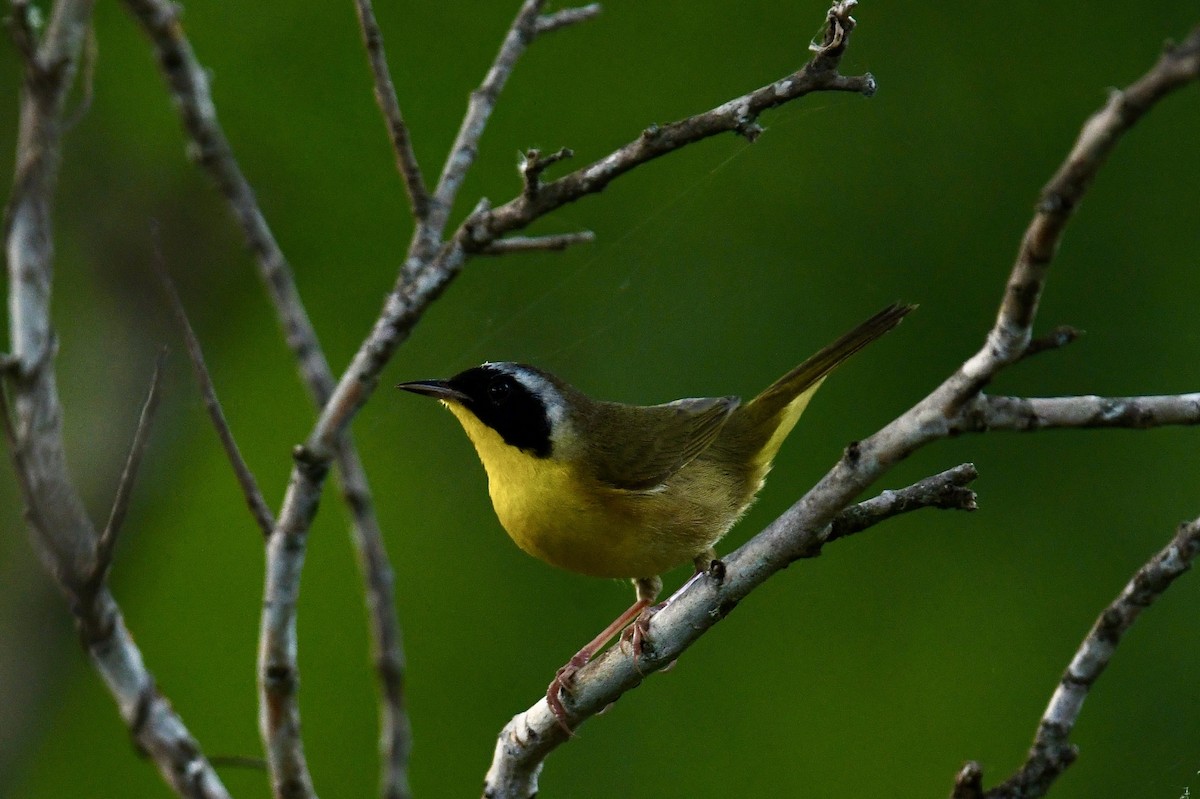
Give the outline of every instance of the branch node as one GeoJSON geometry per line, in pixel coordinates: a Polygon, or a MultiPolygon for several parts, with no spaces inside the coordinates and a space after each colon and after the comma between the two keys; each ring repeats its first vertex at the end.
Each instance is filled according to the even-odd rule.
{"type": "Polygon", "coordinates": [[[825,25],[822,32],[822,39],[820,43],[814,41],[810,43],[809,50],[818,56],[838,55],[845,46],[849,35],[856,25],[856,20],[849,14],[857,6],[857,0],[839,0],[828,11],[825,25]]]}
{"type": "Polygon", "coordinates": [[[540,178],[542,173],[551,165],[574,156],[573,150],[564,147],[544,157],[538,148],[530,148],[524,153],[519,155],[518,168],[524,182],[524,196],[530,199],[535,199],[542,185],[540,178]]]}
{"type": "Polygon", "coordinates": [[[661,126],[656,123],[652,123],[643,130],[640,135],[640,138],[647,141],[651,141],[658,138],[662,134],[663,130],[661,126]]]}
{"type": "Polygon", "coordinates": [[[461,225],[464,248],[470,251],[480,251],[494,243],[494,235],[489,229],[487,217],[491,210],[491,202],[484,196],[477,203],[475,207],[461,225]]]}
{"type": "Polygon", "coordinates": [[[724,582],[726,574],[726,565],[722,560],[714,558],[709,565],[707,572],[710,579],[718,586],[724,582]]]}
{"type": "Polygon", "coordinates": [[[983,799],[982,768],[977,761],[967,761],[956,774],[954,786],[950,799],[983,799]]]}
{"type": "Polygon", "coordinates": [[[1074,209],[1074,202],[1059,191],[1047,190],[1040,198],[1035,207],[1036,213],[1051,216],[1068,216],[1074,209]]]}
{"type": "MultiPolygon", "coordinates": [[[[307,444],[297,444],[292,449],[292,457],[294,462],[311,482],[319,482],[323,479],[329,468],[329,460],[307,444]]],[[[269,537],[274,528],[265,534],[269,537]]]]}
{"type": "Polygon", "coordinates": [[[764,131],[763,127],[757,123],[757,115],[742,115],[738,120],[735,129],[735,133],[746,138],[748,142],[753,143],[764,131]]]}
{"type": "Polygon", "coordinates": [[[1021,356],[1021,360],[1049,350],[1060,349],[1076,341],[1085,332],[1068,325],[1062,325],[1055,328],[1044,336],[1030,340],[1021,356]]]}
{"type": "Polygon", "coordinates": [[[863,96],[869,98],[875,96],[878,89],[878,85],[875,77],[872,73],[868,72],[860,77],[862,84],[860,92],[863,96]]]}
{"type": "Polygon", "coordinates": [[[30,4],[29,0],[12,0],[12,14],[5,18],[4,22],[9,31],[11,38],[27,67],[36,74],[43,71],[37,55],[41,31],[45,25],[41,10],[36,6],[30,4]]]}

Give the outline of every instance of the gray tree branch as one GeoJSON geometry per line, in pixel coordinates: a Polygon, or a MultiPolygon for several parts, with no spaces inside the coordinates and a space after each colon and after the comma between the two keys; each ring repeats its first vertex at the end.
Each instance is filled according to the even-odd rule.
{"type": "Polygon", "coordinates": [[[405,183],[416,225],[421,228],[426,223],[431,199],[414,152],[408,127],[403,118],[385,54],[382,33],[375,18],[372,3],[368,0],[356,0],[356,7],[370,66],[374,79],[376,100],[386,121],[396,158],[398,170],[405,183]]]}
{"type": "Polygon", "coordinates": [[[227,791],[176,712],[160,692],[124,622],[120,608],[108,589],[106,576],[121,511],[116,512],[109,532],[102,538],[87,515],[68,470],[54,364],[56,345],[50,318],[53,265],[52,207],[57,183],[66,98],[78,69],[81,48],[91,21],[91,0],[63,0],[55,5],[47,30],[39,42],[22,4],[16,11],[19,45],[25,57],[14,186],[5,220],[12,355],[5,360],[5,400],[0,412],[36,550],[68,599],[84,648],[118,706],[120,714],[140,750],[151,758],[168,784],[181,796],[225,798],[227,791]]]}
{"type": "MultiPolygon", "coordinates": [[[[178,7],[166,0],[127,0],[126,4],[153,43],[161,69],[178,110],[193,158],[207,171],[225,197],[257,262],[261,277],[312,400],[318,408],[326,404],[336,382],[302,302],[290,266],[269,225],[221,127],[209,87],[207,73],[196,58],[178,17],[178,7]]],[[[380,691],[380,794],[387,799],[403,799],[410,795],[407,772],[412,740],[404,693],[406,666],[399,621],[394,602],[394,573],[385,547],[366,473],[348,429],[337,441],[335,457],[341,483],[341,494],[351,515],[351,534],[363,579],[375,667],[380,691]]],[[[415,160],[405,142],[396,142],[397,156],[406,179],[419,178],[415,160]]],[[[371,52],[373,68],[376,57],[382,62],[382,45],[376,54],[371,52]]],[[[268,676],[260,673],[260,681],[268,685],[268,676]]],[[[388,121],[395,139],[395,120],[388,121]]],[[[408,183],[411,193],[417,184],[408,183]]]]}
{"type": "MultiPolygon", "coordinates": [[[[275,524],[274,517],[266,503],[258,486],[257,481],[242,455],[227,421],[205,361],[199,339],[195,333],[173,282],[160,261],[156,266],[161,287],[182,337],[205,408],[233,470],[251,514],[264,536],[270,536],[275,524]]],[[[161,253],[156,252],[156,257],[161,258],[161,253]]]]}
{"type": "Polygon", "coordinates": [[[840,74],[838,68],[856,21],[850,14],[857,4],[856,0],[841,0],[830,9],[822,42],[813,45],[814,57],[794,73],[707,111],[676,122],[648,127],[634,140],[591,164],[551,182],[537,185],[535,192],[528,190],[503,205],[471,218],[465,224],[464,246],[471,251],[483,249],[500,236],[525,227],[555,209],[602,190],[613,180],[632,169],[683,147],[723,133],[735,132],[753,142],[762,131],[757,121],[761,113],[817,91],[846,91],[872,96],[876,89],[875,79],[870,74],[848,77],[840,74]]]}
{"type": "Polygon", "coordinates": [[[1069,739],[1088,693],[1110,662],[1124,634],[1142,612],[1160,598],[1173,581],[1189,569],[1200,551],[1200,518],[1180,525],[1171,541],[1140,568],[1118,596],[1099,616],[1066,669],[1040,721],[1027,759],[1014,774],[994,789],[982,791],[982,767],[976,762],[967,763],[956,777],[952,799],[1035,799],[1045,795],[1055,780],[1078,757],[1078,749],[1069,739]]]}
{"type": "Polygon", "coordinates": [[[149,430],[160,399],[160,382],[167,351],[164,346],[157,358],[151,384],[142,407],[137,428],[120,479],[108,520],[98,539],[91,574],[88,580],[88,586],[98,586],[104,582],[111,566],[117,538],[125,518],[138,471],[149,440],[149,430]]]}

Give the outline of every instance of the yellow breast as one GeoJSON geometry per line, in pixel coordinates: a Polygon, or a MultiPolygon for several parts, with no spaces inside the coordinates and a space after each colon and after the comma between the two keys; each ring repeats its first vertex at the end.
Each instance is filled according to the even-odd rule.
{"type": "Polygon", "coordinates": [[[490,496],[500,522],[517,545],[526,552],[560,568],[592,576],[626,578],[652,577],[684,563],[708,549],[730,526],[742,509],[724,498],[711,503],[711,492],[697,491],[697,479],[705,483],[703,464],[684,470],[664,486],[643,493],[602,486],[568,461],[552,458],[539,458],[506,444],[501,436],[465,409],[449,404],[475,447],[488,475],[490,496]]]}

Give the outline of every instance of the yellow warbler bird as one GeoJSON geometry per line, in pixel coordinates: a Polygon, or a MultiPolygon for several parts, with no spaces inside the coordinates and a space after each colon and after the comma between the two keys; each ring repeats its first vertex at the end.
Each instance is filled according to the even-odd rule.
{"type": "Polygon", "coordinates": [[[897,325],[915,306],[895,304],[881,311],[796,367],[746,404],[734,396],[685,399],[650,407],[594,400],[549,373],[521,363],[486,363],[447,379],[400,383],[397,388],[439,399],[456,416],[475,447],[488,475],[490,496],[501,524],[521,549],[553,565],[586,575],[633,580],[638,601],[562,667],[547,691],[549,705],[565,729],[565,713],[558,694],[576,672],[619,631],[641,614],[634,635],[636,649],[649,617],[644,613],[662,590],[660,574],[691,559],[699,572],[708,569],[715,557],[714,546],[753,502],[778,450],[826,376],[843,361],[897,325]]]}

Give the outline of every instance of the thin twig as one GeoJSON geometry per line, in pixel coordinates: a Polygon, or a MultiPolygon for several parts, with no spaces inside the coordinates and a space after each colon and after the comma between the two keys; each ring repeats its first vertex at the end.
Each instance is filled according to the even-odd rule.
{"type": "Polygon", "coordinates": [[[521,56],[536,36],[537,20],[545,0],[525,0],[509,29],[493,62],[480,86],[471,93],[467,110],[446,161],[434,193],[434,202],[429,219],[429,226],[436,239],[441,237],[461,184],[476,159],[480,139],[501,92],[521,56]]]}
{"type": "Polygon", "coordinates": [[[389,131],[398,170],[404,181],[413,214],[418,226],[423,226],[429,212],[430,198],[413,147],[408,127],[403,118],[385,53],[382,33],[378,25],[370,0],[356,0],[356,7],[365,46],[374,81],[374,94],[389,131]]]}
{"type": "Polygon", "coordinates": [[[479,252],[483,255],[500,255],[520,252],[539,251],[562,251],[573,245],[595,242],[595,234],[591,231],[578,231],[580,232],[532,237],[515,236],[497,240],[490,243],[487,247],[479,252]]]}
{"type": "Polygon", "coordinates": [[[1068,741],[1088,693],[1106,668],[1123,636],[1140,614],[1158,600],[1175,579],[1188,570],[1200,551],[1200,518],[1180,526],[1170,543],[1140,568],[1118,596],[1099,616],[1066,669],[1040,721],[1033,743],[1026,760],[1008,780],[984,794],[989,799],[1035,799],[1045,795],[1054,781],[1078,757],[1078,749],[1068,741]]]}
{"type": "Polygon", "coordinates": [[[536,21],[535,30],[537,35],[553,32],[565,27],[594,19],[602,12],[601,3],[592,3],[584,6],[563,9],[551,13],[539,15],[536,21]]]}
{"type": "Polygon", "coordinates": [[[183,339],[206,410],[237,479],[245,500],[257,524],[265,537],[269,537],[274,530],[275,520],[261,493],[254,475],[242,456],[226,419],[205,361],[200,343],[191,325],[174,284],[161,261],[161,253],[156,253],[156,271],[161,287],[183,339]]]}
{"type": "MultiPolygon", "coordinates": [[[[722,559],[723,569],[711,570],[687,583],[653,619],[653,650],[640,655],[638,663],[620,647],[614,647],[580,672],[566,705],[572,730],[644,679],[645,675],[662,668],[679,656],[699,635],[729,614],[749,589],[741,582],[745,571],[739,567],[741,549],[729,559],[722,559]],[[702,614],[691,613],[688,625],[675,618],[660,622],[662,615],[676,616],[675,605],[684,598],[700,593],[706,596],[707,611],[702,614]]],[[[963,464],[902,489],[885,492],[875,498],[840,511],[829,524],[817,529],[789,529],[799,540],[797,549],[803,558],[817,554],[823,544],[872,527],[896,515],[932,506],[974,510],[974,493],[964,487],[978,476],[972,464],[963,464]]],[[[543,698],[532,707],[514,717],[501,732],[485,782],[484,796],[488,799],[527,799],[537,794],[537,781],[544,759],[569,737],[543,698]]]]}
{"type": "Polygon", "coordinates": [[[116,540],[124,521],[139,467],[149,440],[149,430],[160,399],[161,376],[168,349],[164,346],[157,357],[149,389],[141,410],[137,427],[118,486],[108,520],[96,544],[94,561],[88,583],[97,587],[103,582],[111,566],[116,540]]]}

